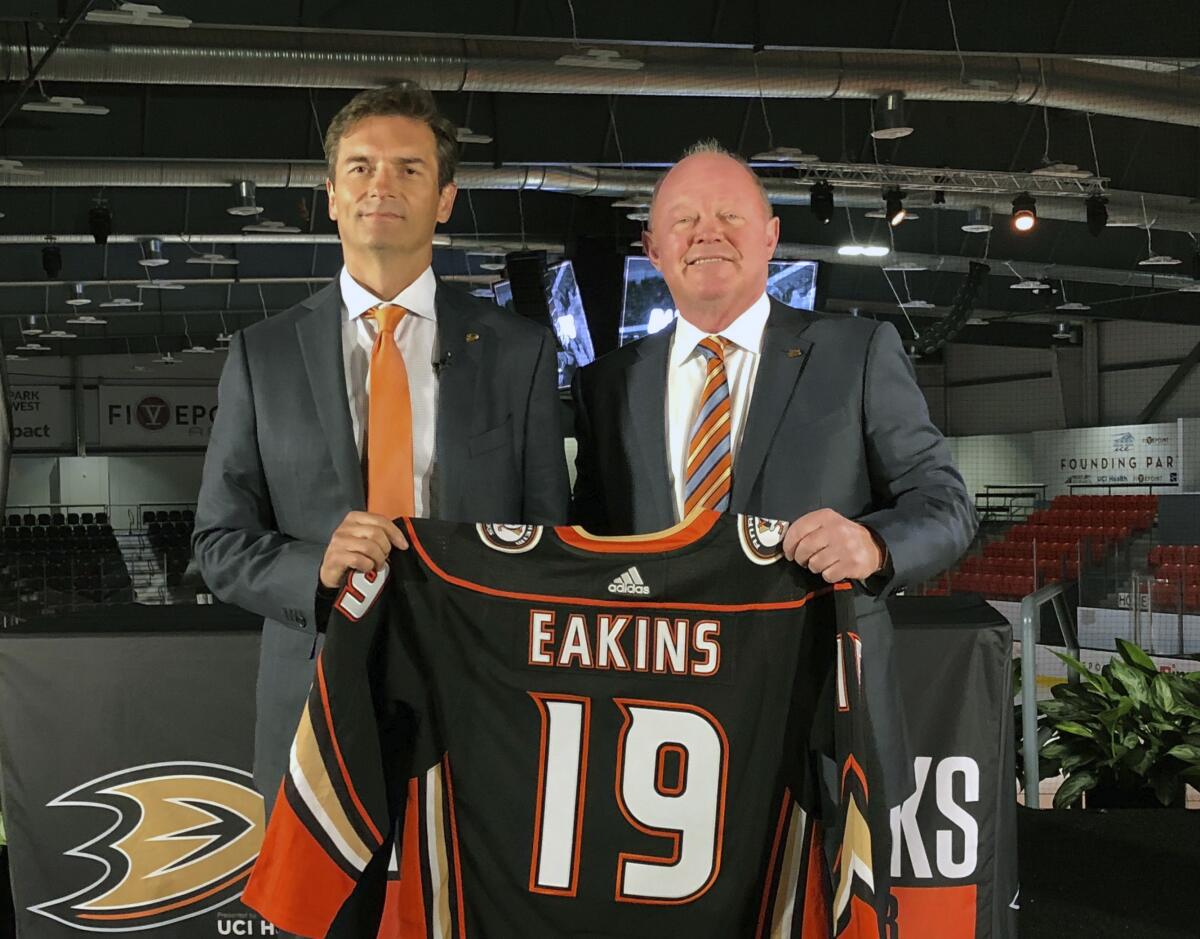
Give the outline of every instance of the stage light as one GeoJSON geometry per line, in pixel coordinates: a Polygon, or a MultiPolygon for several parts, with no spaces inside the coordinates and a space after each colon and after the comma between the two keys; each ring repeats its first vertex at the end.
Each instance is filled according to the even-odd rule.
{"type": "Polygon", "coordinates": [[[1093,194],[1086,199],[1086,221],[1088,230],[1091,235],[1098,237],[1108,225],[1107,199],[1098,194],[1093,194]]]}
{"type": "Polygon", "coordinates": [[[54,244],[48,244],[42,248],[42,268],[48,279],[56,279],[61,272],[63,264],[62,253],[60,248],[54,244]]]}
{"type": "Polygon", "coordinates": [[[88,228],[96,244],[105,245],[113,230],[113,218],[111,210],[105,201],[98,198],[88,212],[88,228]]]}
{"type": "Polygon", "coordinates": [[[908,216],[903,204],[904,193],[898,189],[891,189],[884,193],[885,205],[885,216],[890,226],[894,228],[899,226],[908,216]]]}
{"type": "Polygon", "coordinates": [[[990,232],[993,228],[990,218],[991,214],[990,207],[983,205],[978,205],[969,210],[966,223],[961,226],[962,231],[970,233],[983,233],[990,232]]]}
{"type": "Polygon", "coordinates": [[[1012,229],[1019,233],[1027,233],[1033,230],[1037,224],[1036,201],[1027,193],[1022,193],[1012,200],[1012,229]]]}
{"type": "Polygon", "coordinates": [[[810,209],[822,224],[827,224],[831,221],[834,210],[834,198],[833,189],[827,181],[819,180],[810,188],[810,209]]]}

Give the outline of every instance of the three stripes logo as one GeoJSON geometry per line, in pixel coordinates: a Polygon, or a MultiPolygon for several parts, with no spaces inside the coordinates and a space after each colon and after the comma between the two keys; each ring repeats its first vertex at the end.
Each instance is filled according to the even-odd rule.
{"type": "Polygon", "coordinates": [[[650,592],[649,588],[644,582],[636,566],[632,566],[610,582],[607,589],[610,593],[617,594],[648,596],[650,592]]]}

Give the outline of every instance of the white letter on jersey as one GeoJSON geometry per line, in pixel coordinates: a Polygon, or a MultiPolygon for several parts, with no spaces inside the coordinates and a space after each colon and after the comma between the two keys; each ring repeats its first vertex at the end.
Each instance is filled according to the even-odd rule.
{"type": "Polygon", "coordinates": [[[626,716],[618,748],[617,793],[620,809],[635,828],[673,842],[665,858],[621,853],[618,860],[617,900],[653,904],[685,904],[706,892],[719,872],[722,845],[727,764],[727,744],[723,730],[712,714],[688,705],[625,699],[613,700],[626,716]],[[663,795],[658,788],[659,750],[669,743],[686,753],[686,775],[678,795],[663,795]]]}
{"type": "Polygon", "coordinates": [[[583,668],[592,668],[592,657],[588,642],[586,620],[582,614],[570,614],[564,630],[564,637],[559,653],[557,665],[569,668],[573,659],[578,659],[578,664],[583,668]]]}
{"type": "Polygon", "coordinates": [[[554,632],[552,628],[555,620],[555,615],[553,611],[531,610],[530,615],[530,634],[529,657],[530,664],[539,665],[554,665],[553,653],[547,650],[546,645],[554,641],[554,632]]]}
{"type": "Polygon", "coordinates": [[[956,773],[963,774],[965,786],[964,802],[979,802],[979,769],[975,760],[968,757],[947,757],[939,762],[936,773],[937,805],[943,816],[962,831],[964,839],[963,859],[959,862],[954,861],[953,842],[954,832],[941,828],[937,833],[937,849],[936,854],[938,870],[945,878],[962,878],[972,875],[976,871],[978,847],[978,826],[976,820],[961,806],[954,802],[953,778],[956,773]]]}
{"type": "Polygon", "coordinates": [[[598,669],[613,668],[628,671],[629,665],[619,641],[630,621],[628,616],[601,614],[597,621],[597,641],[596,664],[598,669]]]}
{"type": "Polygon", "coordinates": [[[353,621],[357,621],[369,611],[387,580],[390,569],[386,562],[377,571],[369,572],[353,571],[335,604],[336,608],[353,621]]]}
{"type": "Polygon", "coordinates": [[[717,641],[720,631],[720,622],[713,620],[704,620],[694,624],[694,633],[693,648],[698,653],[703,653],[705,657],[702,661],[693,663],[690,670],[693,675],[707,676],[715,674],[719,668],[720,654],[720,648],[717,641]]]}

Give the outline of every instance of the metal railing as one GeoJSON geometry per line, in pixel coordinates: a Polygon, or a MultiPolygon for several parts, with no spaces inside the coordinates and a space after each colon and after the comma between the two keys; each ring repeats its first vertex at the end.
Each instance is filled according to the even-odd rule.
{"type": "MultiPolygon", "coordinates": [[[[1036,648],[1041,629],[1041,611],[1044,603],[1052,603],[1065,646],[1071,655],[1078,659],[1080,652],[1075,625],[1066,602],[1066,587],[1056,582],[1043,587],[1024,597],[1020,605],[1022,684],[1021,691],[1022,713],[1022,743],[1025,779],[1024,786],[1026,807],[1040,808],[1040,781],[1037,724],[1036,683],[1036,648]]],[[[1073,671],[1068,670],[1068,681],[1073,684],[1078,683],[1081,677],[1073,671]]]]}

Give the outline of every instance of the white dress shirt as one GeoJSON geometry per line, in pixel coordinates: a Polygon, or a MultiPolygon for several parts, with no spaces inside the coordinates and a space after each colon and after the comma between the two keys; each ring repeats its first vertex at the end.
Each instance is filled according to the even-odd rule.
{"type": "MultiPolygon", "coordinates": [[[[707,371],[705,355],[696,348],[707,335],[680,315],[677,319],[670,350],[666,402],[666,423],[669,471],[671,475],[677,522],[682,519],[685,502],[686,472],[685,457],[707,371]]],[[[763,334],[770,309],[769,300],[765,291],[753,305],[717,334],[728,341],[725,356],[726,377],[729,385],[731,409],[731,454],[733,461],[733,479],[737,479],[737,457],[760,358],[763,334]]]]}
{"type": "Polygon", "coordinates": [[[433,365],[437,355],[436,279],[430,266],[393,299],[382,301],[355,281],[343,265],[339,278],[342,306],[342,338],[345,378],[354,438],[361,459],[364,455],[369,410],[370,360],[376,333],[375,319],[362,315],[382,302],[400,305],[410,312],[401,319],[394,333],[394,340],[404,359],[409,385],[412,410],[414,512],[417,517],[428,517],[430,502],[430,479],[434,459],[437,416],[437,383],[433,365]]]}

